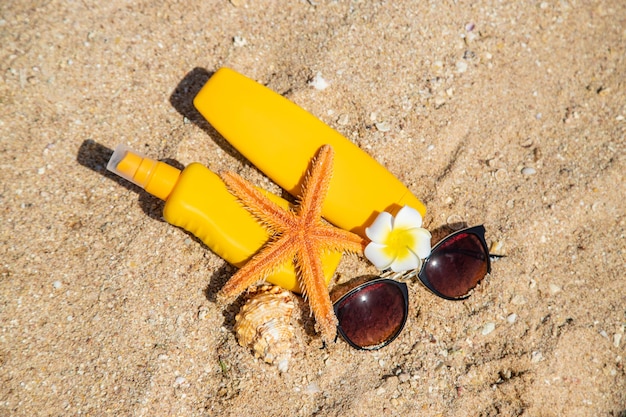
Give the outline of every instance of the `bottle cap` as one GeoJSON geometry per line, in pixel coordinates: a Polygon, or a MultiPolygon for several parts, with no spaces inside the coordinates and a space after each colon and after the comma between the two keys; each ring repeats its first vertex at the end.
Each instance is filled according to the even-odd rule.
{"type": "Polygon", "coordinates": [[[120,144],[116,148],[107,165],[108,170],[135,184],[144,189],[151,194],[165,201],[175,186],[181,171],[163,162],[157,161],[153,159],[145,157],[141,154],[131,150],[125,144],[120,144]]]}

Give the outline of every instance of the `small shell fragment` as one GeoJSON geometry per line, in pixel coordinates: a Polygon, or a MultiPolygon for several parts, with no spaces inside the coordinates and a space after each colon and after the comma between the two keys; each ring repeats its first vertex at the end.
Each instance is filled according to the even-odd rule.
{"type": "Polygon", "coordinates": [[[294,307],[293,295],[288,291],[278,286],[264,285],[257,288],[250,293],[248,299],[236,316],[234,329],[240,345],[251,349],[256,357],[263,359],[267,363],[274,364],[280,372],[287,372],[295,337],[294,329],[291,323],[294,307]]]}
{"type": "Polygon", "coordinates": [[[492,241],[490,246],[489,249],[489,254],[495,256],[506,256],[506,252],[504,243],[503,241],[499,241],[495,240],[497,241],[492,241]]]}
{"type": "Polygon", "coordinates": [[[460,215],[456,214],[453,214],[448,217],[446,221],[447,225],[451,230],[456,231],[461,229],[465,227],[466,225],[463,219],[460,215]]]}
{"type": "Polygon", "coordinates": [[[388,132],[391,130],[391,126],[386,122],[376,122],[375,125],[378,131],[383,132],[388,132]]]}
{"type": "Polygon", "coordinates": [[[308,82],[308,85],[319,91],[324,90],[329,86],[329,82],[322,77],[321,72],[317,72],[315,76],[308,82]]]}
{"type": "Polygon", "coordinates": [[[495,323],[491,322],[487,322],[483,327],[481,332],[483,336],[484,335],[487,335],[491,333],[495,330],[495,323]]]}

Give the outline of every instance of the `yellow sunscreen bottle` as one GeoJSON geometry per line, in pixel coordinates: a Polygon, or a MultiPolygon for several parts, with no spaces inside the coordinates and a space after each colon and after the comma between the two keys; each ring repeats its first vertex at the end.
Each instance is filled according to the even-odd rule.
{"type": "MultiPolygon", "coordinates": [[[[110,159],[106,169],[145,189],[149,193],[165,201],[163,216],[169,223],[187,230],[199,238],[214,252],[233,265],[240,267],[248,261],[269,239],[269,234],[229,191],[219,176],[199,163],[192,163],[182,171],[165,163],[148,158],[130,150],[124,145],[119,145],[110,159]]],[[[294,292],[301,292],[297,279],[293,264],[288,263],[274,271],[266,280],[294,292]]],[[[322,255],[322,262],[327,283],[329,282],[341,258],[341,252],[327,252],[322,255]]],[[[284,207],[290,206],[287,201],[266,191],[269,197],[284,207]]]]}
{"type": "Polygon", "coordinates": [[[369,226],[380,212],[387,211],[394,214],[405,205],[411,206],[424,216],[426,209],[422,202],[410,192],[402,182],[360,148],[311,114],[285,98],[252,80],[228,68],[220,68],[207,82],[194,99],[194,105],[216,130],[244,156],[276,183],[293,195],[298,195],[312,158],[323,144],[331,144],[335,151],[333,174],[328,193],[324,201],[323,216],[337,226],[364,236],[365,227],[369,226]]]}

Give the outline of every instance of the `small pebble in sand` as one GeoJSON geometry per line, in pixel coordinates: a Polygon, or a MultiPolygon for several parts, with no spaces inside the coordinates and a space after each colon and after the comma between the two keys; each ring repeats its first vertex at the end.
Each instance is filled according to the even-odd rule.
{"type": "Polygon", "coordinates": [[[498,169],[493,173],[493,177],[498,181],[504,181],[506,178],[506,174],[507,174],[505,169],[498,169]]]}
{"type": "Polygon", "coordinates": [[[456,70],[458,73],[462,73],[466,72],[468,68],[468,64],[466,62],[462,61],[458,61],[456,64],[456,70]]]}
{"type": "Polygon", "coordinates": [[[179,376],[175,379],[174,386],[180,386],[186,382],[186,378],[182,377],[183,376],[179,376]]]}
{"type": "Polygon", "coordinates": [[[620,345],[620,343],[623,336],[623,334],[619,333],[617,333],[613,335],[613,344],[617,349],[620,345]]]}
{"type": "Polygon", "coordinates": [[[207,318],[208,314],[208,310],[204,308],[203,308],[198,311],[198,318],[199,320],[203,320],[207,318]]]}
{"type": "Polygon", "coordinates": [[[322,391],[320,389],[316,382],[312,382],[306,386],[303,391],[307,394],[310,395],[316,394],[322,391]]]}
{"type": "Polygon", "coordinates": [[[528,176],[536,174],[536,169],[532,167],[523,167],[521,171],[522,174],[528,176]]]}
{"type": "Polygon", "coordinates": [[[521,295],[517,294],[519,295],[516,295],[512,298],[511,303],[515,305],[522,305],[526,304],[527,301],[525,297],[521,295]]]}
{"type": "Polygon", "coordinates": [[[520,143],[520,146],[526,148],[527,148],[533,145],[533,143],[534,143],[532,138],[528,138],[526,139],[520,143]]]}
{"type": "Polygon", "coordinates": [[[496,326],[495,323],[491,322],[487,322],[483,327],[481,333],[483,335],[487,335],[494,331],[496,326]]]}
{"type": "Polygon", "coordinates": [[[337,120],[337,123],[340,125],[345,126],[349,124],[349,116],[346,114],[341,114],[337,120]]]}
{"type": "Polygon", "coordinates": [[[57,280],[53,282],[53,288],[57,289],[61,288],[62,284],[62,282],[58,280],[57,280]]]}
{"type": "Polygon", "coordinates": [[[562,291],[562,288],[559,286],[555,284],[549,284],[549,289],[551,294],[556,294],[562,291]]]}
{"type": "Polygon", "coordinates": [[[496,240],[497,241],[492,241],[490,246],[489,249],[489,253],[490,255],[501,256],[506,256],[506,251],[504,246],[504,242],[496,240]]]}
{"type": "Polygon", "coordinates": [[[537,351],[533,351],[531,355],[531,363],[537,363],[543,360],[543,356],[541,352],[537,351]]]}
{"type": "Polygon", "coordinates": [[[385,122],[377,122],[379,123],[375,123],[375,125],[378,131],[383,132],[387,132],[391,130],[391,128],[389,124],[385,122]]]}
{"type": "Polygon", "coordinates": [[[509,324],[512,324],[516,322],[517,318],[517,314],[513,313],[509,315],[508,315],[506,319],[509,324]]]}
{"type": "Polygon", "coordinates": [[[460,215],[456,214],[452,214],[454,215],[451,215],[447,218],[446,223],[449,228],[454,231],[459,230],[465,227],[465,223],[460,215]]]}
{"type": "Polygon", "coordinates": [[[247,45],[247,41],[244,37],[240,36],[234,36],[233,39],[233,46],[238,47],[243,47],[247,45]]]}
{"type": "Polygon", "coordinates": [[[326,89],[329,85],[328,81],[327,81],[322,77],[321,72],[317,72],[315,76],[309,81],[308,85],[320,91],[326,89]]]}

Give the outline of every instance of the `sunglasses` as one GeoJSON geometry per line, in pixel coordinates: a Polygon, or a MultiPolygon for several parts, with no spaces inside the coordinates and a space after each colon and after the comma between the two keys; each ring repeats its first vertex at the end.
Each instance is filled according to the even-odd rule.
{"type": "Polygon", "coordinates": [[[485,227],[480,225],[458,231],[446,237],[431,249],[431,254],[424,261],[419,270],[414,270],[407,273],[385,273],[380,277],[353,288],[334,303],[334,310],[338,320],[338,332],[348,344],[357,349],[366,350],[376,350],[388,345],[398,336],[406,322],[408,315],[408,293],[407,284],[395,280],[399,278],[407,279],[416,275],[425,287],[436,295],[447,300],[461,300],[469,297],[476,286],[491,270],[490,256],[485,237],[485,227]]]}

